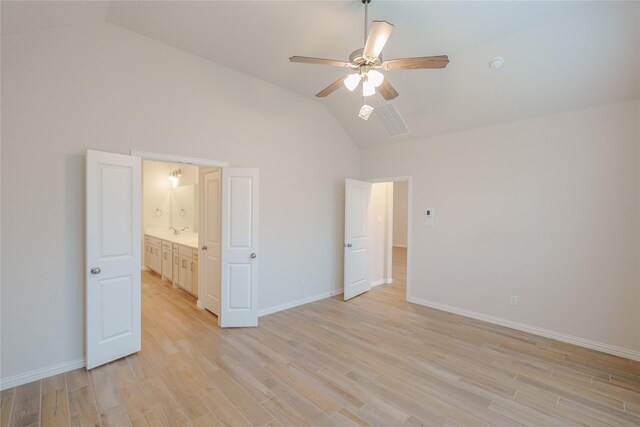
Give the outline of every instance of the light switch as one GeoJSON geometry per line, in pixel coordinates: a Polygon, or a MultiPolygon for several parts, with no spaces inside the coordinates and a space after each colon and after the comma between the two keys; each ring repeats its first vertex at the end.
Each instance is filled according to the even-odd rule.
{"type": "Polygon", "coordinates": [[[435,213],[433,208],[425,208],[424,212],[425,218],[425,226],[434,226],[434,221],[435,213]]]}

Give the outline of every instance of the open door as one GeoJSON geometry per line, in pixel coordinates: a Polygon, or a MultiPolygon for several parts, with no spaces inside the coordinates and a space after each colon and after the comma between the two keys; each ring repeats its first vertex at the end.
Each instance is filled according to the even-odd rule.
{"type": "Polygon", "coordinates": [[[141,202],[141,160],[137,157],[88,150],[86,160],[86,302],[86,320],[87,370],[141,350],[141,285],[140,268],[141,246],[140,240],[141,202]]]}
{"type": "Polygon", "coordinates": [[[222,180],[221,251],[221,301],[219,323],[221,327],[238,327],[257,326],[258,322],[257,294],[258,276],[258,204],[259,176],[258,169],[224,167],[222,171],[222,180]]]}
{"type": "Polygon", "coordinates": [[[371,183],[358,180],[346,179],[345,184],[345,232],[344,255],[344,297],[345,301],[371,289],[371,282],[369,276],[368,251],[371,183]]]}
{"type": "Polygon", "coordinates": [[[201,231],[202,241],[203,274],[201,276],[204,282],[204,299],[203,304],[206,309],[219,316],[220,316],[220,286],[221,280],[220,273],[221,233],[220,210],[221,202],[220,198],[221,180],[221,174],[220,170],[203,173],[203,185],[204,194],[203,201],[203,214],[201,231]]]}

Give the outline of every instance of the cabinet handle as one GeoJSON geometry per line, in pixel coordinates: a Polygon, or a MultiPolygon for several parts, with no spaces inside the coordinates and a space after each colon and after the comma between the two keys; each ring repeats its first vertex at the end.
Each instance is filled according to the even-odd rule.
{"type": "Polygon", "coordinates": [[[186,268],[186,261],[184,258],[182,261],[182,267],[185,268],[186,268]]]}

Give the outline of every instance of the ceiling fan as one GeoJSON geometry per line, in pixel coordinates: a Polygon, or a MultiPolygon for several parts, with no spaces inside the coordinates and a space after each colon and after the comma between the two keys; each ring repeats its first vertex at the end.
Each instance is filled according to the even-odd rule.
{"type": "Polygon", "coordinates": [[[367,26],[368,18],[368,3],[372,0],[361,0],[365,7],[365,13],[364,48],[355,50],[350,54],[348,62],[343,61],[310,57],[292,56],[289,60],[295,63],[301,63],[325,65],[336,67],[350,68],[353,72],[342,77],[318,93],[316,97],[325,97],[337,90],[344,84],[348,90],[354,91],[362,80],[363,97],[375,95],[375,87],[387,101],[396,98],[399,94],[379,70],[388,71],[411,69],[434,69],[446,67],[449,62],[448,56],[444,55],[424,57],[416,57],[399,59],[383,60],[381,53],[395,26],[385,21],[373,21],[368,32],[367,26]]]}

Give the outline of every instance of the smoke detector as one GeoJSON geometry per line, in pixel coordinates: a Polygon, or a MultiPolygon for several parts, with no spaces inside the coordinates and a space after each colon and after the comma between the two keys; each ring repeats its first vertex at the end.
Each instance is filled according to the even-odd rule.
{"type": "Polygon", "coordinates": [[[489,63],[490,68],[493,70],[498,70],[504,67],[504,58],[500,57],[494,57],[489,63]]]}

